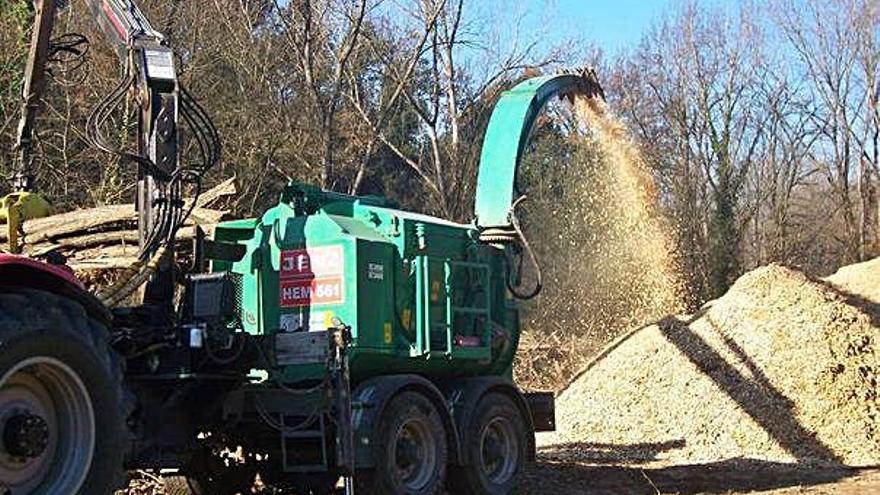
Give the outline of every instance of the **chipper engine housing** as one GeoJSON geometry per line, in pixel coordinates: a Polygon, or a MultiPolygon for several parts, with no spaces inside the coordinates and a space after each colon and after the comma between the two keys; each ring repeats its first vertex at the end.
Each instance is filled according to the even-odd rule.
{"type": "Polygon", "coordinates": [[[390,372],[427,374],[440,378],[480,375],[508,375],[520,332],[515,304],[507,295],[504,251],[479,241],[479,229],[397,209],[379,198],[345,196],[291,183],[284,192],[280,203],[257,220],[220,224],[215,233],[216,240],[233,240],[247,246],[241,261],[214,264],[214,269],[232,272],[241,288],[240,318],[246,333],[273,337],[274,362],[281,377],[293,382],[319,377],[323,370],[305,365],[315,336],[341,324],[351,328],[349,359],[351,374],[361,380],[390,372]]]}

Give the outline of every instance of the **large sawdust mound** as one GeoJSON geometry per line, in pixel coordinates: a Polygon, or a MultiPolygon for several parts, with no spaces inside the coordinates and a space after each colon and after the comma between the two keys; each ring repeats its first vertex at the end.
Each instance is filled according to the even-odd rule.
{"type": "Polygon", "coordinates": [[[559,432],[538,438],[548,456],[594,456],[599,445],[606,460],[641,462],[657,460],[680,462],[707,462],[736,458],[750,458],[781,462],[836,462],[856,466],[879,464],[877,372],[880,367],[877,348],[880,337],[877,309],[880,260],[843,269],[827,281],[814,280],[794,270],[773,264],[742,276],[727,294],[691,317],[671,317],[621,338],[587,368],[558,398],[559,432]]]}
{"type": "Polygon", "coordinates": [[[835,274],[825,279],[827,281],[853,296],[864,298],[869,302],[880,303],[880,257],[869,261],[840,268],[835,274]]]}

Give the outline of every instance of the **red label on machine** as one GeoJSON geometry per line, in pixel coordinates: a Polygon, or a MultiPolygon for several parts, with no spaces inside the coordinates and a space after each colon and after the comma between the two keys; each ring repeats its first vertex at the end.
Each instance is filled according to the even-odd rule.
{"type": "Polygon", "coordinates": [[[343,280],[341,276],[327,279],[320,279],[282,280],[280,286],[280,301],[281,307],[298,307],[328,304],[338,304],[344,302],[343,280]]]}
{"type": "Polygon", "coordinates": [[[281,256],[280,287],[280,307],[299,307],[329,304],[339,304],[344,302],[344,262],[342,245],[335,245],[302,249],[282,251],[281,256]]]}

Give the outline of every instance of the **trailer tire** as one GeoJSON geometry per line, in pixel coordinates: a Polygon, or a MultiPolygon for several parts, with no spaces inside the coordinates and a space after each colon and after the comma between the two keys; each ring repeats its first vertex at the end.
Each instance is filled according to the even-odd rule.
{"type": "Polygon", "coordinates": [[[478,403],[470,423],[462,433],[465,458],[470,461],[462,466],[452,467],[449,485],[451,493],[466,495],[506,495],[512,493],[521,481],[528,456],[528,434],[521,411],[507,395],[491,392],[482,397],[478,403]]]}
{"type": "Polygon", "coordinates": [[[391,398],[380,418],[373,441],[376,449],[375,468],[356,472],[357,493],[368,493],[372,495],[434,495],[442,492],[444,488],[448,450],[446,432],[440,414],[432,402],[422,394],[412,391],[404,391],[391,398]]]}
{"type": "Polygon", "coordinates": [[[124,388],[122,362],[109,345],[109,333],[104,325],[88,317],[83,307],[72,300],[39,290],[20,288],[12,292],[0,292],[0,434],[0,492],[44,494],[65,493],[86,495],[112,492],[124,483],[123,463],[130,443],[127,421],[134,406],[133,396],[124,388]]]}

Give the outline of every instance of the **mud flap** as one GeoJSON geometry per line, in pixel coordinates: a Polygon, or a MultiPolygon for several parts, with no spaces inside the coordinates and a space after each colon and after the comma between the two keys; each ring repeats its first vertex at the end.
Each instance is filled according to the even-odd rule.
{"type": "Polygon", "coordinates": [[[556,427],[555,422],[555,398],[553,393],[549,392],[532,392],[523,394],[528,405],[531,414],[535,432],[546,432],[555,431],[556,427]]]}

